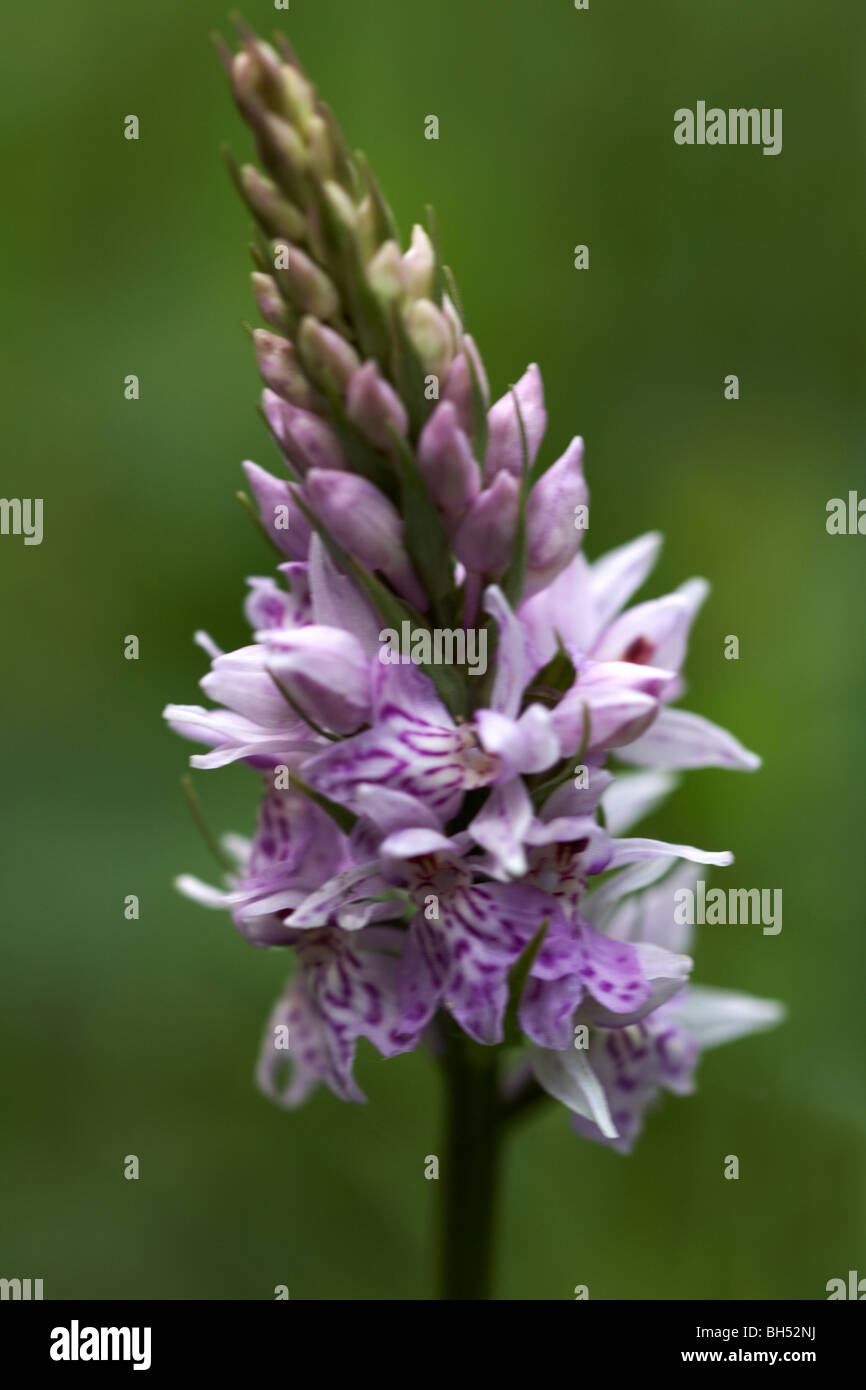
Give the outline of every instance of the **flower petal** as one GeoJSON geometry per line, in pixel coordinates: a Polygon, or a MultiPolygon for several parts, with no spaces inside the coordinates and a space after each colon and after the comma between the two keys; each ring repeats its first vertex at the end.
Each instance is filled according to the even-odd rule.
{"type": "Polygon", "coordinates": [[[583,1050],[573,1048],[562,1051],[554,1051],[530,1045],[530,1055],[534,1074],[541,1085],[550,1095],[559,1100],[575,1114],[589,1120],[606,1138],[617,1139],[618,1133],[611,1115],[604,1089],[598,1080],[583,1050]]]}
{"type": "Polygon", "coordinates": [[[730,733],[700,716],[680,709],[664,709],[649,729],[620,754],[623,760],[635,765],[676,770],[715,766],[748,771],[756,770],[761,764],[760,757],[747,749],[730,733]]]}
{"type": "Polygon", "coordinates": [[[695,1038],[702,1050],[713,1047],[771,1028],[784,1021],[786,1013],[784,1005],[777,1001],[759,998],[735,991],[705,986],[690,986],[674,1004],[673,1009],[678,1022],[695,1038]]]}

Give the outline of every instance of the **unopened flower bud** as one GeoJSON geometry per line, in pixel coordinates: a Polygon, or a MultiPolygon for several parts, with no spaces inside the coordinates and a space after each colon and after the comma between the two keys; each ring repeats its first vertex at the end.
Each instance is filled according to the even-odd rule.
{"type": "Polygon", "coordinates": [[[307,151],[301,137],[292,125],[281,117],[269,111],[263,119],[264,135],[270,147],[277,155],[294,183],[306,171],[309,161],[307,151]]]}
{"type": "Polygon", "coordinates": [[[367,268],[367,278],[374,292],[380,300],[387,304],[402,300],[406,293],[406,271],[398,245],[393,239],[382,243],[367,268]]]}
{"type": "Polygon", "coordinates": [[[298,335],[298,349],[305,368],[315,382],[324,389],[330,384],[340,395],[344,394],[352,377],[360,366],[360,360],[351,345],[336,331],[311,316],[306,316],[301,323],[298,335]]]}
{"type": "Polygon", "coordinates": [[[250,98],[258,95],[259,72],[251,55],[246,50],[240,50],[234,57],[231,63],[230,75],[233,90],[235,95],[242,104],[247,103],[250,98]]]}
{"type": "Polygon", "coordinates": [[[305,130],[310,119],[316,112],[315,88],[298,68],[291,64],[283,63],[280,67],[280,79],[284,104],[294,124],[305,130]]]}
{"type": "Polygon", "coordinates": [[[278,275],[301,312],[325,319],[335,317],[339,309],[339,296],[330,278],[307,254],[296,247],[283,242],[274,242],[273,248],[278,275]],[[288,250],[288,266],[278,264],[284,258],[288,250]]]}
{"type": "Polygon", "coordinates": [[[307,410],[299,408],[281,399],[272,392],[265,391],[263,395],[263,408],[267,422],[282,452],[295,471],[303,475],[313,468],[330,469],[343,469],[348,466],[338,438],[329,424],[319,416],[307,410]]]}
{"type": "Polygon", "coordinates": [[[323,190],[326,198],[334,215],[343,228],[354,235],[358,228],[358,211],[356,206],[349,195],[341,185],[333,180],[329,180],[324,183],[323,190]]]}
{"type": "Polygon", "coordinates": [[[375,362],[369,361],[356,371],[349,384],[347,399],[347,412],[350,419],[372,444],[383,450],[388,450],[392,445],[391,425],[401,434],[405,434],[408,427],[408,416],[400,398],[390,385],[381,375],[375,362]]]}
{"type": "Polygon", "coordinates": [[[309,524],[293,497],[288,483],[276,478],[254,463],[247,461],[242,466],[257,503],[262,524],[274,543],[283,553],[296,560],[306,560],[308,552],[311,530],[309,524]]]}
{"type": "Polygon", "coordinates": [[[262,316],[273,328],[282,333],[291,333],[293,320],[273,277],[260,272],[252,272],[251,279],[254,293],[259,310],[262,316]]]}
{"type": "Polygon", "coordinates": [[[418,444],[418,465],[429,492],[451,529],[456,526],[480,490],[480,469],[473,455],[468,439],[458,425],[456,408],[451,401],[440,401],[421,432],[418,444]]]}
{"type": "Polygon", "coordinates": [[[305,219],[299,209],[283,195],[273,182],[262,175],[253,165],[247,164],[242,167],[240,174],[241,182],[248,204],[271,235],[285,236],[296,241],[303,238],[305,230],[305,219]]]}
{"type": "Polygon", "coordinates": [[[380,242],[378,216],[371,194],[366,194],[357,207],[358,225],[358,233],[363,256],[365,260],[371,260],[380,242]]]}
{"type": "Polygon", "coordinates": [[[255,38],[247,41],[244,51],[248,54],[259,85],[268,89],[271,94],[275,96],[281,77],[281,61],[279,56],[272,45],[261,39],[255,38]]]}
{"type": "Polygon", "coordinates": [[[583,537],[583,528],[577,524],[576,508],[587,503],[588,492],[583,472],[583,440],[577,436],[562,457],[545,472],[530,492],[526,509],[527,548],[525,598],[546,587],[576,555],[583,537]]]}
{"type": "Polygon", "coordinates": [[[289,402],[306,409],[314,409],[319,399],[299,364],[295,350],[291,343],[263,329],[257,329],[252,333],[260,374],[268,387],[289,402]]]}
{"type": "Polygon", "coordinates": [[[308,144],[309,162],[311,168],[321,181],[331,180],[335,172],[334,155],[329,127],[320,115],[313,114],[307,122],[305,132],[308,144]]]}
{"type": "Polygon", "coordinates": [[[531,364],[512,390],[499,399],[488,412],[488,441],[484,466],[484,480],[489,484],[500,471],[506,470],[518,478],[522,477],[524,467],[523,446],[523,430],[526,436],[527,468],[532,468],[546,425],[546,416],[541,375],[536,364],[531,364]],[[515,397],[520,408],[519,417],[515,397]]]}
{"type": "Polygon", "coordinates": [[[365,568],[381,571],[407,600],[420,610],[427,608],[427,598],[414,573],[404,544],[402,519],[393,504],[368,480],[354,473],[313,470],[307,475],[304,491],[311,508],[322,523],[344,549],[365,568]]]}
{"type": "Polygon", "coordinates": [[[474,433],[473,385],[473,371],[481,393],[485,408],[489,399],[489,388],[482,361],[472,338],[464,334],[460,351],[452,363],[442,398],[452,401],[456,407],[459,425],[471,439],[474,433]]]}
{"type": "Polygon", "coordinates": [[[447,371],[454,354],[454,343],[450,325],[442,312],[428,299],[418,299],[409,305],[404,314],[404,319],[408,335],[417,352],[422,364],[428,372],[441,376],[447,371]]]}
{"type": "Polygon", "coordinates": [[[434,247],[426,231],[418,224],[414,224],[412,231],[410,246],[402,258],[407,289],[410,296],[417,299],[431,299],[433,294],[436,258],[434,247]]]}
{"type": "Polygon", "coordinates": [[[455,553],[467,569],[476,573],[496,575],[506,568],[511,555],[518,522],[520,485],[510,473],[503,471],[495,479],[492,485],[478,495],[459,527],[454,540],[455,553]]]}

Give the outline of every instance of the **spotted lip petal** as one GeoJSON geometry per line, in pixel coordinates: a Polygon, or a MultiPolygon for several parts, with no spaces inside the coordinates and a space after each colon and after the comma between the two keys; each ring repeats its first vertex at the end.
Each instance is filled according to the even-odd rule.
{"type": "Polygon", "coordinates": [[[642,970],[637,950],[631,944],[606,939],[581,920],[570,922],[558,914],[549,927],[532,967],[519,1010],[519,1020],[524,1033],[542,1047],[567,1048],[573,1045],[573,1019],[586,995],[599,1003],[606,1017],[639,1015],[652,996],[652,987],[642,970]]]}
{"type": "Polygon", "coordinates": [[[362,785],[380,785],[412,796],[447,820],[457,811],[466,788],[490,782],[496,771],[493,759],[485,758],[468,729],[459,729],[433,690],[432,683],[412,666],[379,665],[372,676],[373,728],[336,744],[304,764],[303,775],[316,790],[358,812],[358,788],[362,785]]]}
{"type": "Polygon", "coordinates": [[[320,1082],[326,1084],[340,1099],[362,1103],[365,1099],[351,1072],[358,1038],[367,1038],[384,1057],[392,1057],[416,1047],[420,1033],[399,1005],[397,987],[399,935],[386,928],[374,928],[350,936],[338,930],[321,930],[303,936],[298,943],[298,972],[285,997],[277,1005],[263,1039],[257,1072],[260,1087],[286,1109],[298,1106],[320,1082]],[[280,1070],[285,1062],[291,1067],[288,1081],[281,1080],[280,1070]]]}
{"type": "Polygon", "coordinates": [[[359,811],[358,786],[380,785],[410,795],[435,811],[444,822],[455,814],[466,791],[506,781],[518,773],[541,770],[550,766],[560,754],[549,713],[540,706],[530,707],[517,721],[495,711],[478,711],[475,724],[458,726],[435,694],[431,681],[412,666],[379,665],[372,675],[373,728],[331,747],[304,764],[303,775],[316,790],[359,811]]]}
{"type": "Polygon", "coordinates": [[[555,905],[537,890],[518,884],[485,883],[473,886],[458,876],[456,883],[437,892],[435,880],[417,886],[414,896],[425,904],[411,922],[402,960],[401,995],[406,1012],[424,1026],[439,1004],[448,1010],[461,1026],[476,1041],[491,1045],[502,1041],[504,1012],[508,996],[508,975],[518,957],[544,921],[555,909],[555,905]],[[436,916],[428,916],[434,897],[436,916]]]}
{"type": "Polygon", "coordinates": [[[641,1130],[645,1113],[663,1089],[686,1095],[694,1086],[694,1071],[698,1057],[698,1048],[694,1039],[676,1023],[668,1006],[629,1028],[614,1029],[592,1035],[588,1052],[588,1062],[596,1079],[603,1089],[615,1134],[606,1133],[594,1118],[575,1113],[571,1124],[578,1134],[609,1145],[622,1153],[630,1152],[641,1130]]]}
{"type": "Polygon", "coordinates": [[[702,1050],[772,1027],[784,1019],[784,1009],[775,1001],[758,999],[732,991],[690,986],[634,1025],[592,1032],[587,1056],[594,1075],[603,1090],[616,1135],[607,1134],[595,1118],[576,1113],[571,1124],[580,1135],[610,1144],[624,1154],[631,1151],[640,1132],[646,1113],[664,1089],[680,1095],[689,1093],[694,1087],[694,1072],[702,1050]]]}

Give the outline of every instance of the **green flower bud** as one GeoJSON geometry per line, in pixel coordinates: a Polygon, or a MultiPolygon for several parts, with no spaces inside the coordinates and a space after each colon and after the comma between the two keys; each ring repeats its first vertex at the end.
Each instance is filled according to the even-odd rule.
{"type": "Polygon", "coordinates": [[[413,226],[410,247],[403,257],[403,262],[409,295],[414,299],[431,299],[433,294],[436,258],[434,248],[427,233],[419,224],[413,226]]]}
{"type": "Polygon", "coordinates": [[[334,181],[330,180],[324,183],[323,191],[330,207],[339,223],[348,231],[354,235],[358,235],[359,225],[359,216],[357,207],[343,187],[334,181]]]}
{"type": "Polygon", "coordinates": [[[395,240],[388,240],[381,245],[367,267],[367,276],[371,287],[376,295],[386,304],[402,301],[406,294],[406,273],[399,247],[395,240]]]}
{"type": "Polygon", "coordinates": [[[263,119],[264,140],[271,151],[276,154],[280,163],[290,175],[292,186],[297,185],[300,177],[306,172],[309,162],[307,151],[301,138],[296,129],[281,117],[269,112],[263,119]]]}
{"type": "Polygon", "coordinates": [[[244,50],[240,50],[232,59],[230,73],[232,88],[237,98],[242,102],[248,102],[250,98],[258,95],[257,88],[257,71],[251,55],[244,50]]]}
{"type": "Polygon", "coordinates": [[[298,350],[305,369],[316,383],[324,388],[330,383],[340,394],[344,394],[353,375],[360,367],[360,359],[351,346],[333,329],[323,324],[311,316],[307,316],[302,321],[298,335],[298,350]]]}
{"type": "Polygon", "coordinates": [[[275,264],[275,278],[299,311],[325,320],[337,318],[341,303],[338,294],[328,275],[304,252],[295,246],[285,242],[275,241],[272,246],[275,264]],[[288,265],[284,264],[287,252],[288,265]]]}
{"type": "Polygon", "coordinates": [[[444,374],[454,357],[456,348],[452,328],[444,314],[429,299],[419,299],[410,304],[403,315],[409,337],[423,365],[428,372],[438,375],[444,374]]]}
{"type": "Polygon", "coordinates": [[[371,260],[380,244],[380,240],[378,232],[378,216],[371,196],[367,193],[357,207],[358,231],[362,254],[365,261],[371,260]]]}
{"type": "Polygon", "coordinates": [[[309,121],[316,111],[316,99],[314,87],[299,69],[289,64],[282,64],[280,68],[280,78],[285,108],[292,122],[305,131],[309,121]]]}
{"type": "Polygon", "coordinates": [[[242,166],[240,177],[245,197],[251,209],[271,235],[284,235],[295,241],[302,239],[305,232],[305,219],[299,209],[289,200],[283,196],[275,184],[263,176],[252,164],[242,166]]]}
{"type": "Polygon", "coordinates": [[[334,154],[329,127],[319,115],[314,115],[309,118],[305,131],[308,144],[310,166],[322,181],[332,178],[335,171],[334,154]]]}
{"type": "Polygon", "coordinates": [[[231,78],[235,94],[242,107],[265,105],[272,109],[280,105],[280,61],[272,46],[257,40],[249,43],[232,59],[231,78]]]}

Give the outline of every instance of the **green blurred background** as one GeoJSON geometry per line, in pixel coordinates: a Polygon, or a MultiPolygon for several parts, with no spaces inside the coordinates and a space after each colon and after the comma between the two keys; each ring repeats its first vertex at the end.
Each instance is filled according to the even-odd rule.
{"type": "MultiPolygon", "coordinates": [[[[596,1298],[822,1298],[827,1279],[866,1268],[864,1086],[864,538],[826,535],[825,502],[863,485],[864,6],[801,0],[663,0],[649,5],[517,0],[293,0],[288,16],[247,0],[246,17],[265,33],[283,23],[310,72],[378,173],[406,235],[431,201],[497,396],[534,359],[544,370],[550,419],[548,458],[583,433],[593,500],[590,554],[657,526],[668,540],[650,595],[701,572],[714,584],[689,654],[690,705],[734,730],[766,759],[758,776],[694,772],[648,831],[737,854],[728,884],[784,889],[784,930],[703,928],[698,977],[787,1001],[785,1028],[708,1055],[695,1097],[667,1101],[628,1160],[576,1139],[557,1106],[522,1129],[509,1150],[501,1223],[499,1298],[568,1299],[579,1282],[596,1298]],[[784,108],[784,150],[676,147],[672,112],[697,103],[784,108]],[[723,400],[723,376],[739,374],[741,400],[723,400]],[[574,244],[590,245],[590,271],[573,269],[574,244]],[[740,1181],[723,1180],[723,1157],[740,1155],[740,1181]],[[740,662],[723,660],[724,636],[740,636],[740,662]],[[441,118],[439,143],[422,138],[426,114],[441,118]]],[[[385,1063],[365,1048],[358,1071],[371,1104],[345,1107],[325,1093],[288,1116],[258,1096],[251,1075],[261,1029],[287,969],[283,956],[249,948],[228,922],[175,896],[174,873],[214,874],[178,791],[189,748],[160,726],[165,701],[195,702],[205,660],[189,639],[202,626],[225,648],[242,644],[244,575],[267,572],[271,560],[234,500],[242,458],[277,464],[254,408],[258,380],[240,320],[251,317],[245,219],[218,157],[219,142],[249,151],[207,34],[227,21],[214,0],[49,3],[5,14],[0,98],[3,108],[4,496],[45,498],[45,539],[40,548],[2,537],[4,930],[0,1276],[43,1277],[46,1298],[269,1298],[284,1283],[293,1298],[431,1298],[436,1185],[423,1179],[424,1155],[440,1151],[438,1075],[424,1053],[385,1063]],[[123,919],[126,894],[141,895],[141,921],[123,919]],[[123,377],[140,375],[141,400],[123,400],[123,377]],[[124,116],[141,118],[139,143],[122,139],[124,116]],[[122,659],[127,633],[140,636],[140,661],[122,659]],[[141,1180],[123,1180],[123,1157],[140,1158],[141,1180]]],[[[259,792],[254,775],[236,769],[195,776],[211,824],[248,832],[259,792]]]]}

